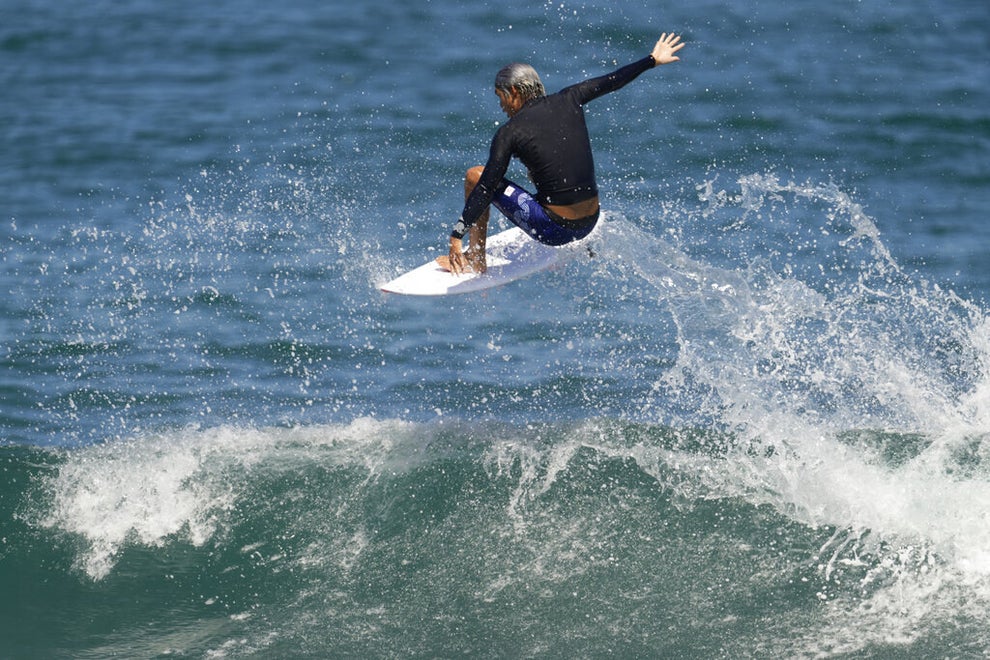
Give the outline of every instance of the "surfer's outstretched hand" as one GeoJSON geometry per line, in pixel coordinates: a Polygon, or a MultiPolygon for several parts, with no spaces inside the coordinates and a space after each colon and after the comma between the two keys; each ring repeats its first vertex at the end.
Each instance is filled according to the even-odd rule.
{"type": "Polygon", "coordinates": [[[668,64],[680,60],[675,54],[686,45],[681,40],[680,36],[673,33],[663,33],[660,39],[656,44],[651,54],[657,65],[668,64]]]}

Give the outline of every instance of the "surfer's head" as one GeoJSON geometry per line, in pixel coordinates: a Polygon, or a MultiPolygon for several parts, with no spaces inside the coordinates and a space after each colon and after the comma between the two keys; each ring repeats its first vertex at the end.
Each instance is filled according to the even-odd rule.
{"type": "Polygon", "coordinates": [[[502,68],[497,74],[495,80],[495,89],[507,93],[511,93],[513,89],[525,101],[545,96],[545,89],[535,69],[530,65],[523,63],[512,63],[502,68]]]}

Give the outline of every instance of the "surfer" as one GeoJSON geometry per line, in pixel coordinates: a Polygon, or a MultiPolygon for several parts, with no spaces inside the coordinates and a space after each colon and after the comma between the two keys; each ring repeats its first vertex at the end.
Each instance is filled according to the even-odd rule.
{"type": "Polygon", "coordinates": [[[624,86],[648,69],[680,60],[675,54],[685,45],[679,35],[663,33],[649,55],[607,75],[586,80],[548,96],[536,71],[528,64],[512,63],[499,71],[495,80],[495,92],[509,120],[495,133],[486,165],[469,168],[465,177],[465,207],[450,236],[449,255],[436,259],[441,266],[456,274],[471,270],[482,272],[486,270],[485,250],[490,204],[494,206],[510,220],[537,241],[550,245],[561,245],[588,236],[601,215],[590,142],[582,106],[588,102],[624,86]],[[527,168],[536,190],[535,196],[504,178],[513,155],[527,168]],[[469,234],[468,251],[463,251],[462,238],[469,234]]]}

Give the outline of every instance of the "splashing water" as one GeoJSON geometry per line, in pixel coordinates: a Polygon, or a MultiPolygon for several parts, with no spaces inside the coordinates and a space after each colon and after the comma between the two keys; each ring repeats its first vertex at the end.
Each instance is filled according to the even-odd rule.
{"type": "MultiPolygon", "coordinates": [[[[676,365],[656,381],[655,396],[681,403],[673,425],[711,427],[732,438],[729,451],[666,456],[711,497],[740,496],[751,502],[767,504],[806,525],[834,527],[837,532],[820,550],[822,574],[828,582],[838,564],[872,566],[858,576],[863,592],[875,594],[835,626],[850,626],[870,608],[899,619],[892,636],[909,636],[918,619],[977,584],[974,596],[982,603],[990,596],[990,487],[988,466],[988,321],[981,308],[900,268],[881,240],[877,225],[851,197],[833,185],[782,183],[772,175],[741,178],[738,194],[716,189],[712,181],[699,187],[702,210],[669,214],[671,242],[655,240],[626,225],[609,247],[667,303],[676,327],[679,350],[676,365]],[[692,245],[684,236],[713,236],[714,245],[692,245]],[[879,583],[898,584],[898,592],[872,590],[879,583]],[[692,224],[717,226],[717,232],[697,231],[692,224]]],[[[859,625],[844,640],[883,639],[879,627],[867,636],[859,625]]]]}

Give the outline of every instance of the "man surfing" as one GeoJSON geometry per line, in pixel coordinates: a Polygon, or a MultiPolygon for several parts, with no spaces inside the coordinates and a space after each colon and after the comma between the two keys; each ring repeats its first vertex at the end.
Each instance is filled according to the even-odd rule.
{"type": "Polygon", "coordinates": [[[588,102],[623,87],[648,69],[678,61],[676,54],[684,45],[679,35],[664,33],[649,55],[610,74],[586,80],[548,96],[537,73],[530,65],[515,63],[500,69],[495,80],[495,92],[509,120],[494,135],[487,164],[468,169],[465,178],[465,207],[450,236],[449,255],[436,258],[439,265],[455,274],[471,271],[482,273],[486,270],[485,248],[490,205],[494,205],[503,215],[537,241],[548,245],[559,246],[585,237],[593,230],[601,214],[592,153],[583,107],[588,102]],[[513,155],[524,164],[536,189],[535,197],[519,186],[504,178],[513,155]],[[463,251],[462,238],[469,233],[468,251],[463,251]]]}

